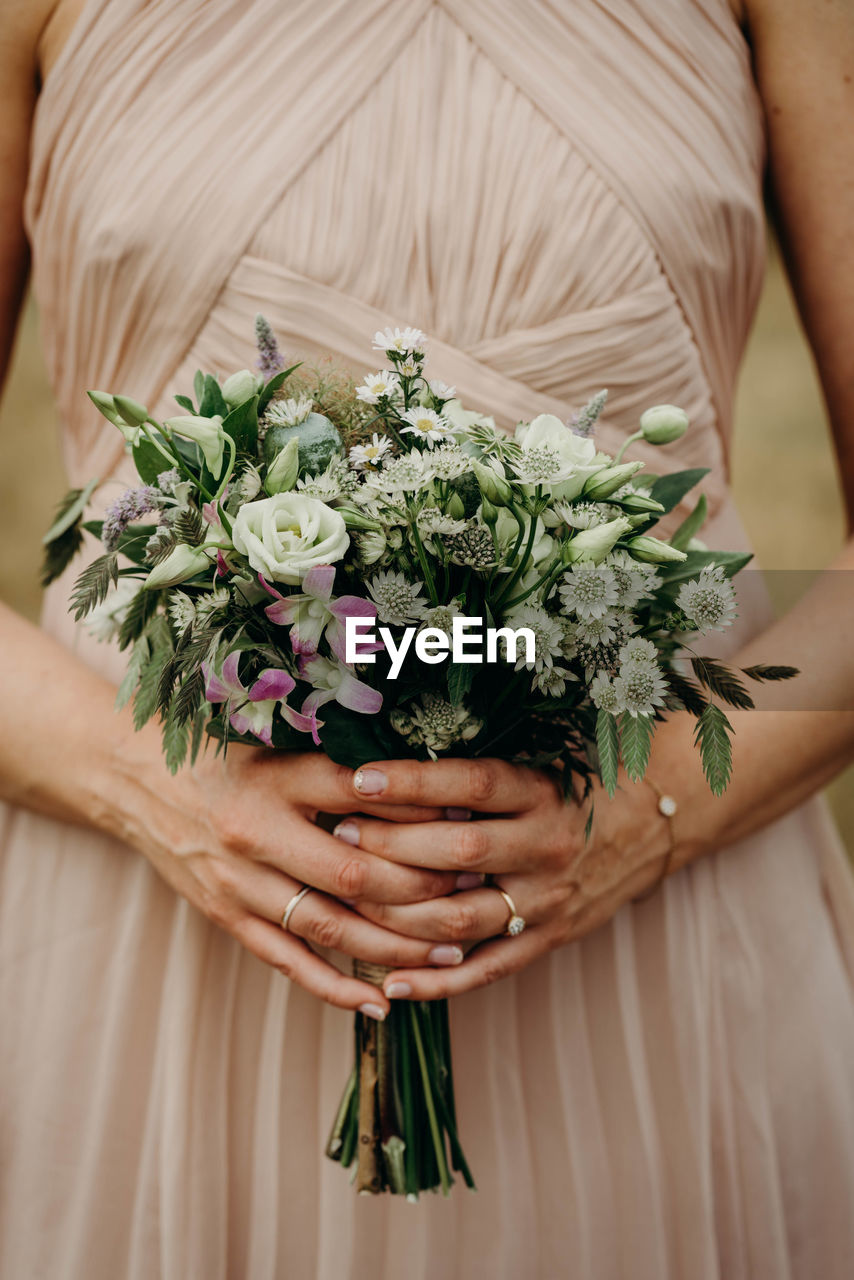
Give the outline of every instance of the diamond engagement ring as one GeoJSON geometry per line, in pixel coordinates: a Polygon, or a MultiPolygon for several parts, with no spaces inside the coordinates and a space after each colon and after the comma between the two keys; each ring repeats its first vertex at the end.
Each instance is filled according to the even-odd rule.
{"type": "Polygon", "coordinates": [[[293,896],[288,902],[281,920],[281,927],[285,932],[289,932],[289,921],[295,909],[305,896],[311,892],[313,887],[308,885],[303,885],[293,896]]]}
{"type": "Polygon", "coordinates": [[[526,924],[525,918],[518,914],[514,901],[508,893],[493,882],[492,886],[503,898],[509,912],[509,916],[504,929],[504,936],[511,937],[516,937],[524,931],[526,924]]]}

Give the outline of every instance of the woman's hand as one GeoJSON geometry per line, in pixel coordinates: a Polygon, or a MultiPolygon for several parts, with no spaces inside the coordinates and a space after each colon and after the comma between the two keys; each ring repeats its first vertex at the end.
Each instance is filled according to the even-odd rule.
{"type": "MultiPolygon", "coordinates": [[[[410,968],[458,961],[456,950],[400,934],[349,909],[340,900],[369,899],[381,906],[408,903],[451,891],[454,873],[412,868],[343,845],[314,822],[319,813],[342,814],[353,808],[352,772],[317,754],[279,754],[232,743],[225,759],[208,757],[172,778],[164,770],[156,734],[127,739],[120,760],[121,821],[112,830],[141,850],[166,881],[187,900],[261,959],[326,1001],[382,1018],[389,1004],[376,986],[344,975],[310,948],[309,942],[381,965],[410,968]],[[287,932],[281,927],[282,913],[304,883],[314,888],[294,909],[287,932]]],[[[437,819],[442,811],[432,806],[390,805],[388,815],[400,823],[437,819]]]]}
{"type": "Polygon", "coordinates": [[[623,904],[657,883],[671,844],[667,821],[658,811],[656,795],[649,785],[629,783],[624,777],[613,801],[596,789],[591,839],[583,839],[590,802],[582,808],[565,802],[556,779],[544,771],[515,766],[496,760],[441,760],[434,763],[391,761],[368,766],[354,774],[354,790],[363,808],[369,802],[377,813],[397,805],[454,806],[484,815],[476,821],[432,821],[408,825],[370,817],[349,817],[334,830],[338,838],[399,865],[430,867],[454,873],[458,892],[409,905],[362,896],[357,912],[374,923],[408,937],[478,945],[452,970],[402,965],[384,981],[384,990],[390,998],[437,999],[461,993],[514,973],[547,952],[604,924],[623,904]],[[511,897],[528,927],[517,937],[504,937],[509,911],[499,892],[481,882],[488,873],[511,897]]]}

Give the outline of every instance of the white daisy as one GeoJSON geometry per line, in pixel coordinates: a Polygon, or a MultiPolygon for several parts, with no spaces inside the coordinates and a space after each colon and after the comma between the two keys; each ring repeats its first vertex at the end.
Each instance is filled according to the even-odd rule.
{"type": "Polygon", "coordinates": [[[420,407],[407,410],[402,416],[409,425],[401,429],[401,434],[410,434],[427,444],[428,448],[432,449],[435,444],[443,442],[450,438],[450,424],[439,414],[434,409],[420,407]]]}
{"type": "Polygon", "coordinates": [[[404,355],[417,351],[422,353],[426,341],[425,336],[421,330],[413,327],[405,327],[404,329],[388,327],[381,331],[377,331],[374,338],[373,348],[387,354],[404,355]]]}
{"type": "Polygon", "coordinates": [[[426,603],[419,598],[424,585],[419,582],[410,582],[400,571],[382,570],[367,581],[368,590],[377,607],[377,616],[383,624],[400,626],[420,622],[426,608],[426,603]]]}
{"type": "Polygon", "coordinates": [[[367,404],[373,405],[378,403],[380,399],[386,398],[390,399],[398,392],[400,385],[398,373],[383,370],[367,376],[362,384],[355,391],[357,399],[367,404]]]}
{"type": "Polygon", "coordinates": [[[429,390],[434,398],[443,402],[454,398],[456,394],[456,388],[445,383],[439,380],[430,380],[428,383],[429,390]]]}
{"type": "Polygon", "coordinates": [[[310,415],[313,409],[313,401],[309,396],[302,395],[297,398],[290,398],[273,401],[266,410],[265,419],[268,424],[291,426],[299,425],[310,415]]]}
{"type": "Polygon", "coordinates": [[[349,451],[349,460],[352,467],[360,471],[371,471],[380,465],[393,446],[393,442],[390,437],[373,433],[370,443],[352,446],[349,451]]]}

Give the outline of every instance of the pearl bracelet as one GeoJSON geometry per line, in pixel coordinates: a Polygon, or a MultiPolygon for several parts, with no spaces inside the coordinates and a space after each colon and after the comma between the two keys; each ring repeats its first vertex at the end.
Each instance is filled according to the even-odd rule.
{"type": "Polygon", "coordinates": [[[676,800],[672,795],[662,792],[658,786],[647,776],[643,780],[657,796],[657,808],[659,812],[667,821],[669,836],[669,846],[666,852],[663,870],[652,886],[636,897],[631,900],[636,903],[644,901],[656,891],[666,877],[670,874],[673,855],[676,847],[676,842],[672,819],[678,811],[678,805],[676,800]]]}

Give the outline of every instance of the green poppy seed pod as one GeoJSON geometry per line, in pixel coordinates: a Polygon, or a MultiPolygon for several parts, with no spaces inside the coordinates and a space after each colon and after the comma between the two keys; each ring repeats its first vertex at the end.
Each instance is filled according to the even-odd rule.
{"type": "Polygon", "coordinates": [[[268,469],[264,484],[264,488],[269,495],[290,491],[296,483],[299,471],[299,440],[293,437],[282,450],[278,453],[268,469]]]}
{"type": "Polygon", "coordinates": [[[512,501],[513,491],[506,478],[498,475],[493,468],[473,458],[471,468],[476,478],[481,494],[496,507],[508,507],[512,501]]]}
{"type": "Polygon", "coordinates": [[[582,496],[587,500],[597,501],[606,498],[615,492],[631,479],[634,474],[644,466],[640,460],[635,462],[624,463],[596,472],[585,485],[582,496]]]}
{"type": "Polygon", "coordinates": [[[652,564],[663,564],[681,562],[686,558],[686,553],[656,538],[646,535],[641,535],[631,539],[625,544],[627,549],[635,559],[652,564]]]}
{"type": "Polygon", "coordinates": [[[148,421],[148,408],[128,396],[116,395],[113,399],[115,407],[124,422],[131,427],[138,427],[148,421]]]}
{"type": "Polygon", "coordinates": [[[652,407],[643,413],[639,422],[639,427],[645,440],[649,443],[656,445],[668,444],[681,438],[689,428],[689,418],[683,409],[672,405],[664,404],[652,407]]]}
{"type": "Polygon", "coordinates": [[[259,380],[249,369],[243,369],[229,376],[222,384],[222,396],[229,408],[235,408],[249,400],[260,390],[259,380]]]}

